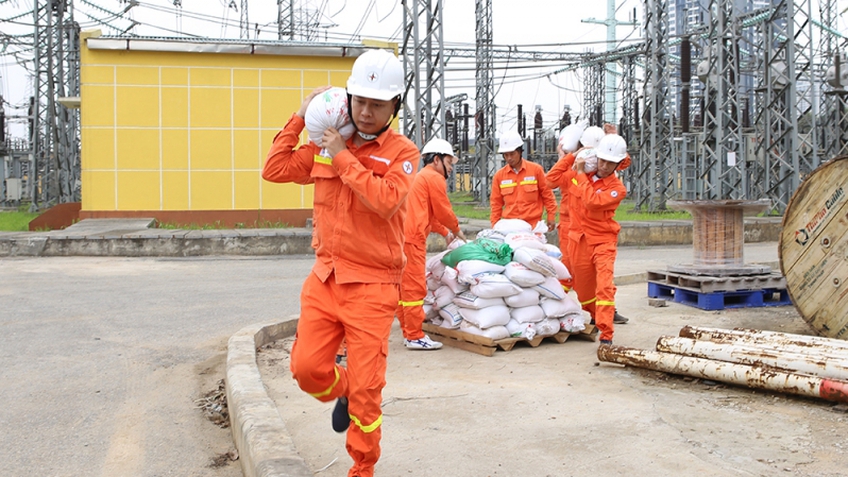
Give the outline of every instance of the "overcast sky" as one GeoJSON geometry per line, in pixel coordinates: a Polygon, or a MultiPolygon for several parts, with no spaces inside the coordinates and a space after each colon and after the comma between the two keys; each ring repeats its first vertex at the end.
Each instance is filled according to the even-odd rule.
{"type": "MultiPolygon", "coordinates": [[[[525,50],[547,50],[543,45],[569,44],[557,50],[572,52],[606,50],[606,26],[580,22],[591,17],[602,19],[607,15],[607,1],[547,0],[493,0],[493,42],[499,46],[513,45],[525,50]]],[[[178,22],[172,0],[142,0],[121,19],[90,6],[94,4],[113,12],[119,12],[126,7],[125,0],[75,0],[75,18],[85,30],[95,27],[97,22],[91,18],[107,19],[113,27],[128,28],[131,19],[140,23],[131,30],[137,35],[175,36],[179,33],[224,38],[239,38],[239,12],[229,7],[231,0],[182,0],[183,11],[182,20],[178,22]]],[[[499,70],[494,73],[499,131],[515,127],[516,106],[522,103],[530,124],[536,104],[542,107],[545,126],[555,124],[567,103],[579,115],[581,96],[573,92],[582,89],[581,71],[548,75],[563,67],[563,63],[544,63],[535,68],[526,63],[513,63],[508,71],[499,70]]],[[[402,5],[395,0],[335,0],[297,0],[316,9],[323,4],[325,13],[321,20],[328,39],[350,40],[351,35],[381,39],[398,38],[402,23],[402,5]]],[[[471,0],[444,1],[444,38],[447,45],[473,48],[475,36],[475,2],[471,0]]],[[[8,53],[13,47],[0,46],[0,93],[13,105],[23,104],[31,93],[31,80],[8,53]]],[[[248,9],[250,24],[259,26],[259,39],[276,39],[277,0],[251,0],[248,9]]],[[[475,80],[472,61],[455,59],[449,62],[446,76],[447,95],[465,92],[473,99],[475,80]]],[[[8,18],[31,10],[33,0],[0,0],[0,18],[8,18]]],[[[639,23],[642,18],[642,0],[615,0],[618,21],[629,21],[635,7],[639,23]]],[[[31,14],[16,20],[15,24],[3,23],[0,31],[9,34],[30,33],[31,14]]],[[[624,42],[641,39],[640,27],[618,26],[617,38],[624,42]]],[[[845,31],[844,16],[840,16],[836,29],[845,31]]],[[[114,34],[107,27],[103,33],[114,34]]]]}

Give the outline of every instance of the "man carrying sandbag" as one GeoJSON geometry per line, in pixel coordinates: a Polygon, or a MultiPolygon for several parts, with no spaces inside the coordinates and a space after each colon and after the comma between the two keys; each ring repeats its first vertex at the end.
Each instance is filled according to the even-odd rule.
{"type": "Polygon", "coordinates": [[[593,172],[586,172],[586,157],[576,157],[574,165],[576,176],[572,180],[574,185],[572,192],[578,200],[572,201],[571,215],[572,223],[570,238],[575,242],[571,244],[573,252],[571,257],[572,273],[575,278],[574,287],[583,309],[589,312],[600,331],[600,341],[602,345],[612,344],[614,328],[615,302],[614,267],[617,250],[617,242],[620,226],[613,218],[616,210],[626,195],[626,188],[616,175],[615,170],[627,155],[626,144],[621,136],[611,134],[603,137],[595,149],[597,160],[597,169],[593,172]]]}
{"type": "Polygon", "coordinates": [[[522,219],[534,227],[542,218],[543,211],[547,211],[547,228],[552,231],[555,226],[556,210],[557,206],[555,196],[546,183],[544,169],[538,164],[528,161],[522,157],[524,142],[516,130],[507,131],[500,139],[498,153],[502,154],[507,164],[494,174],[490,198],[491,210],[490,220],[493,227],[501,219],[522,219]]]}
{"type": "Polygon", "coordinates": [[[465,241],[465,236],[461,230],[448,198],[446,180],[450,175],[458,159],[454,156],[452,146],[445,139],[433,138],[422,148],[422,159],[424,166],[415,178],[407,200],[407,219],[404,225],[404,250],[407,260],[403,273],[401,288],[401,298],[397,312],[404,338],[404,347],[413,350],[434,350],[442,347],[442,343],[431,339],[421,329],[426,316],[422,306],[427,292],[426,279],[426,241],[431,231],[445,236],[448,244],[456,237],[465,241]]]}
{"type": "Polygon", "coordinates": [[[404,265],[403,244],[403,224],[406,217],[405,201],[418,168],[419,151],[411,141],[388,127],[398,112],[405,86],[403,67],[395,56],[383,50],[369,50],[356,59],[347,83],[348,114],[357,131],[346,141],[336,128],[328,127],[321,137],[326,156],[313,141],[296,149],[309,102],[330,87],[318,88],[310,94],[274,140],[262,174],[263,178],[272,182],[314,183],[314,214],[316,262],[302,289],[300,318],[291,356],[291,371],[301,389],[323,402],[337,400],[333,415],[333,427],[338,433],[347,430],[346,447],[354,462],[347,476],[372,477],[380,455],[382,390],[385,385],[388,339],[399,297],[399,286],[404,265]],[[343,338],[347,344],[347,369],[335,364],[336,353],[343,338]]]}

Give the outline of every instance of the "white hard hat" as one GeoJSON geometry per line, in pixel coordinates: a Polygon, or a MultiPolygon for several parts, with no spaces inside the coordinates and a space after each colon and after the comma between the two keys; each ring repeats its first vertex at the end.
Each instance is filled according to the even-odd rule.
{"type": "Polygon", "coordinates": [[[584,147],[588,147],[592,148],[597,147],[600,141],[606,134],[601,127],[596,126],[592,126],[585,129],[582,134],[580,138],[580,142],[584,147]]]}
{"type": "Polygon", "coordinates": [[[510,152],[514,151],[519,148],[524,146],[524,141],[521,137],[518,132],[514,130],[510,130],[503,134],[499,140],[499,144],[498,153],[501,154],[510,152]]]}
{"type": "Polygon", "coordinates": [[[398,59],[386,50],[376,49],[367,51],[357,58],[352,68],[351,74],[347,82],[347,92],[352,95],[379,100],[390,100],[403,94],[405,87],[403,67],[398,59]]]}
{"type": "Polygon", "coordinates": [[[625,140],[620,136],[616,134],[610,134],[603,137],[595,149],[597,158],[616,163],[620,163],[627,155],[627,146],[625,140]]]}
{"type": "Polygon", "coordinates": [[[422,154],[427,154],[432,153],[439,154],[454,155],[453,148],[449,142],[443,139],[439,138],[433,138],[425,144],[421,151],[422,154]]]}

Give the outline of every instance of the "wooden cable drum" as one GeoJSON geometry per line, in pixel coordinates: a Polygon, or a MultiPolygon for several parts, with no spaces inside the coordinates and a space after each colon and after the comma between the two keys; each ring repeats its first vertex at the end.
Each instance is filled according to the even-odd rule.
{"type": "Polygon", "coordinates": [[[821,335],[833,338],[848,339],[848,190],[848,156],[840,156],[820,166],[807,177],[793,195],[785,211],[779,243],[780,268],[786,279],[788,292],[801,316],[821,335]]]}
{"type": "Polygon", "coordinates": [[[770,268],[765,266],[749,265],[744,264],[744,216],[759,212],[768,208],[771,201],[766,200],[702,200],[668,201],[669,208],[689,211],[693,218],[693,247],[694,251],[693,264],[670,265],[668,270],[696,275],[707,275],[728,276],[762,274],[771,272],[770,268]]]}

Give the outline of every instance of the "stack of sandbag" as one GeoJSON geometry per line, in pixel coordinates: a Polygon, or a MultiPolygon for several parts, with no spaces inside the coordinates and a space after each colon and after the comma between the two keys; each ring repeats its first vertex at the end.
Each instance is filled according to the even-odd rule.
{"type": "Polygon", "coordinates": [[[474,242],[432,257],[427,263],[428,285],[428,320],[445,328],[455,329],[495,339],[502,339],[510,336],[531,339],[538,335],[551,336],[560,331],[575,332],[585,329],[585,316],[579,304],[565,293],[558,280],[570,278],[570,274],[560,260],[562,254],[557,247],[545,242],[545,224],[534,228],[522,220],[507,219],[499,221],[492,229],[481,231],[474,242]]]}

